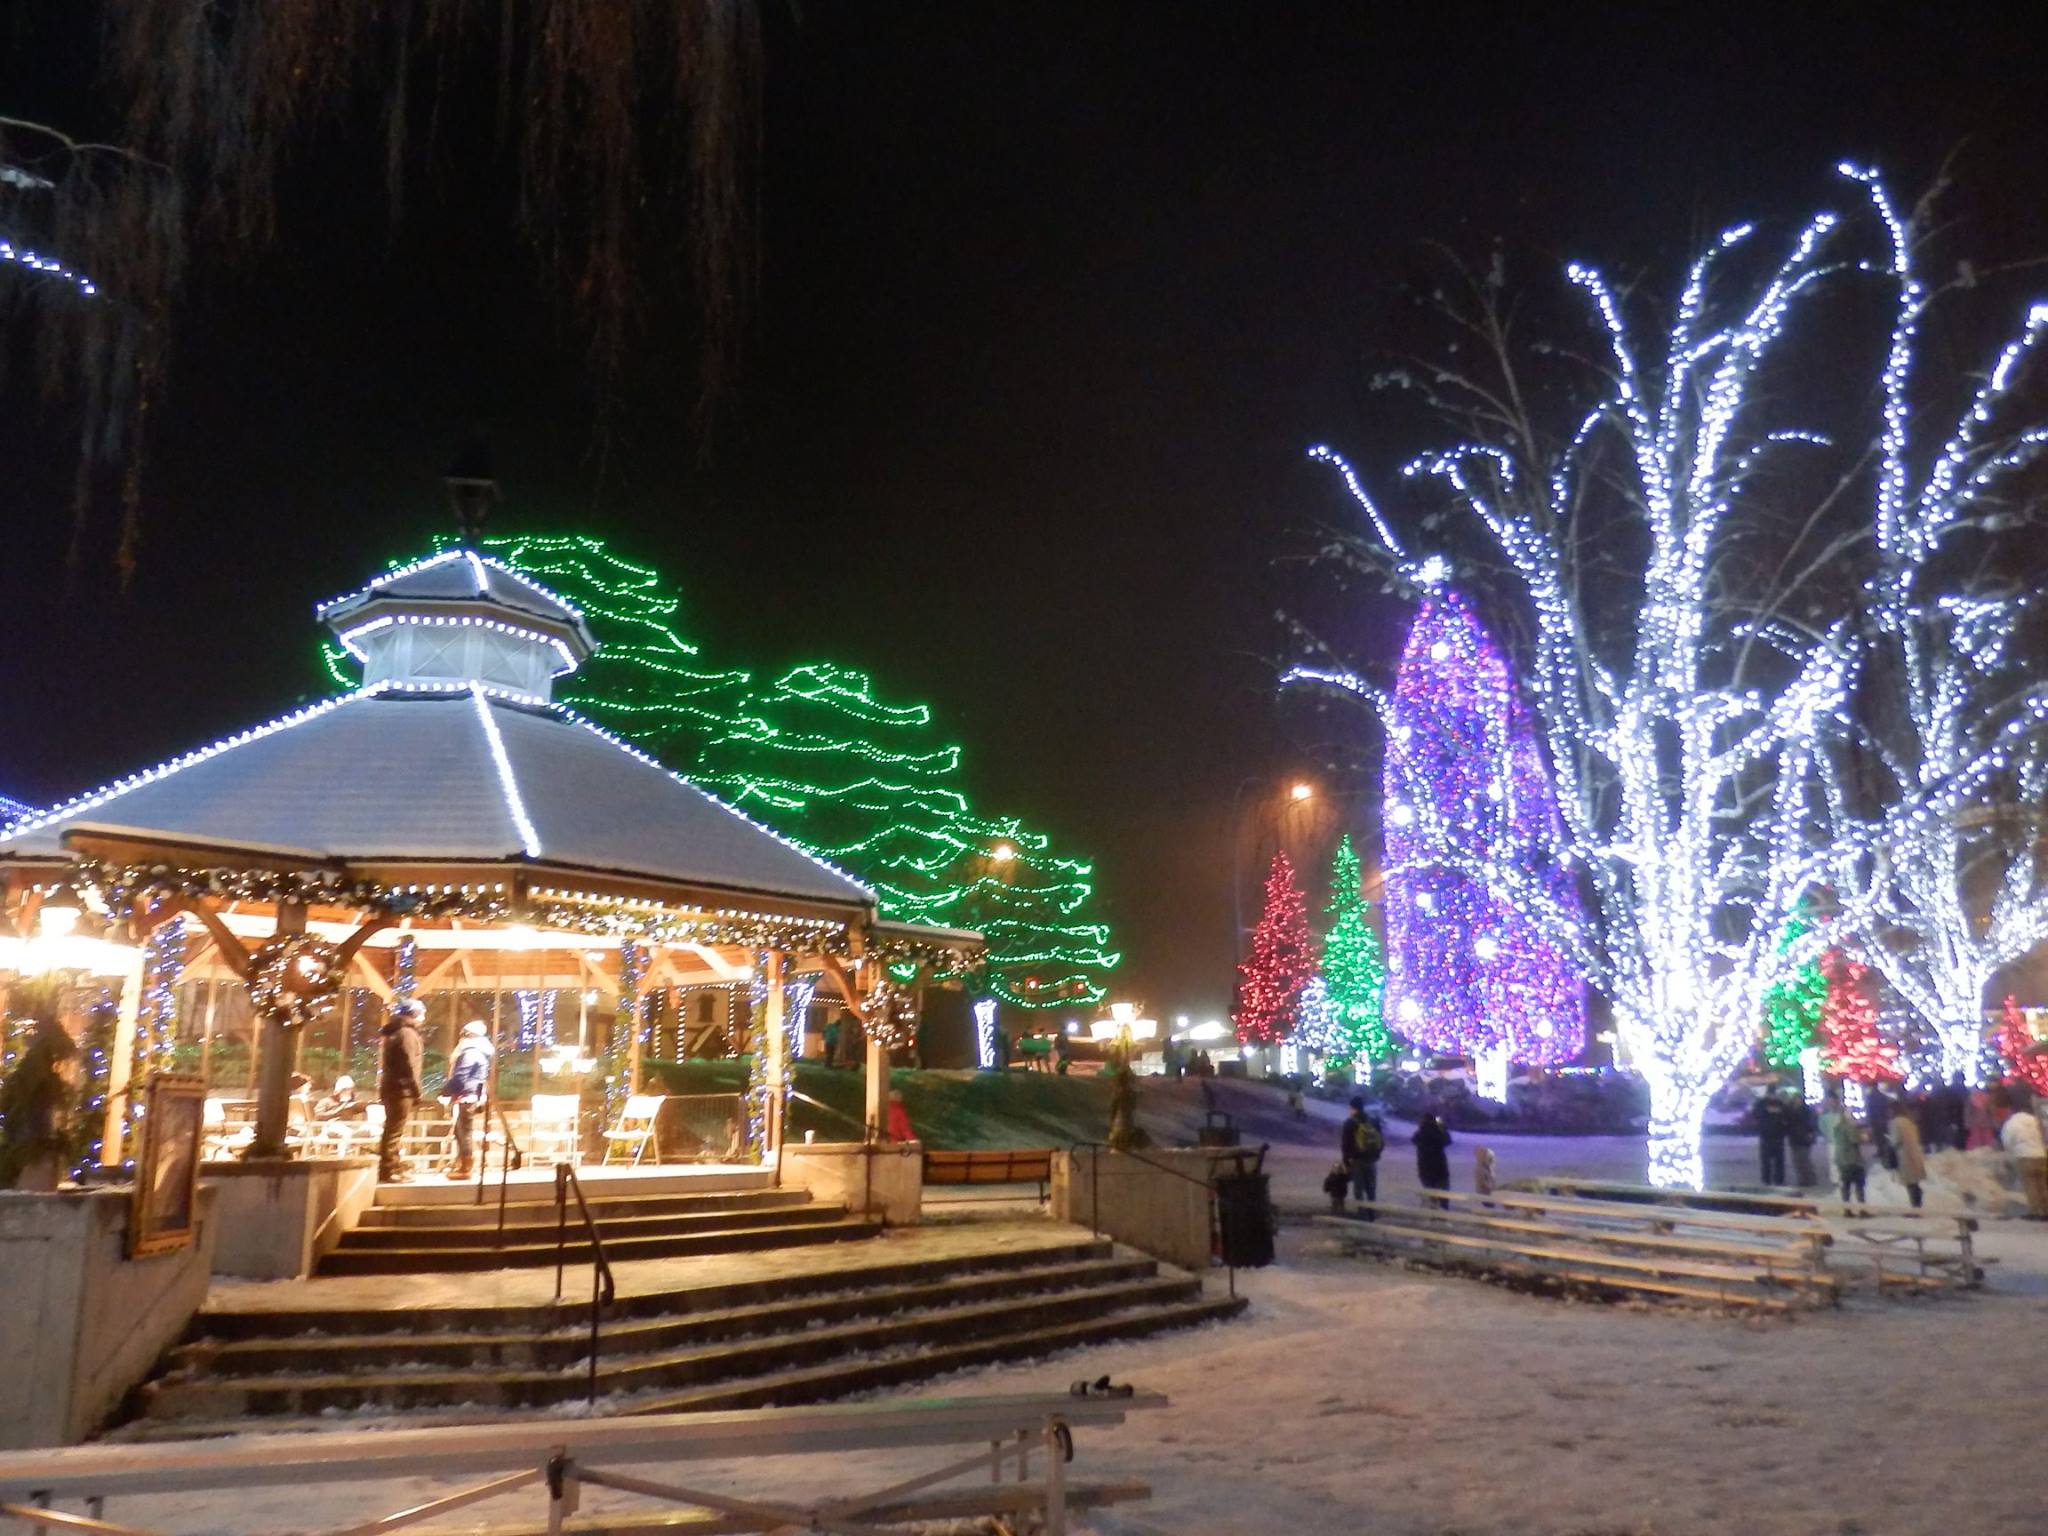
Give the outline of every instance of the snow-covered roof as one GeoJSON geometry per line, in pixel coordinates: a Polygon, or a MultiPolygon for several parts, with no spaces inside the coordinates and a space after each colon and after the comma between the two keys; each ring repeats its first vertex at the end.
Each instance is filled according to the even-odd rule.
{"type": "Polygon", "coordinates": [[[441,608],[463,611],[483,605],[507,611],[504,618],[531,620],[569,633],[579,662],[598,647],[579,609],[558,594],[493,557],[460,547],[372,578],[361,590],[319,604],[317,617],[341,634],[355,618],[398,608],[428,611],[441,608]]]}
{"type": "Polygon", "coordinates": [[[524,862],[555,869],[611,874],[865,908],[874,900],[868,888],[663,768],[658,762],[561,707],[493,693],[481,686],[412,690],[383,685],[326,701],[48,810],[0,834],[0,861],[60,855],[68,828],[117,829],[166,841],[286,847],[350,861],[524,862]]]}
{"type": "Polygon", "coordinates": [[[34,808],[0,793],[0,829],[5,827],[32,814],[34,808]]]}

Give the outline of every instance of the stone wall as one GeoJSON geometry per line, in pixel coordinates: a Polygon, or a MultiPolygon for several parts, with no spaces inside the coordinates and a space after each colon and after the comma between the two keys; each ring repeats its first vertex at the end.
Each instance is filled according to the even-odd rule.
{"type": "Polygon", "coordinates": [[[780,1153],[780,1181],[785,1187],[800,1187],[822,1202],[842,1204],[853,1214],[873,1213],[893,1226],[916,1224],[920,1218],[922,1190],[922,1147],[920,1143],[858,1143],[787,1142],[780,1153]]]}
{"type": "Polygon", "coordinates": [[[1053,1153],[1051,1207],[1054,1218],[1087,1227],[1160,1259],[1187,1269],[1205,1270],[1212,1261],[1211,1199],[1209,1191],[1219,1160],[1231,1172],[1240,1154],[1234,1148],[1148,1149],[1135,1156],[1087,1148],[1053,1153]]]}
{"type": "Polygon", "coordinates": [[[218,1189],[219,1238],[215,1248],[214,1273],[252,1279],[286,1279],[310,1276],[319,1258],[333,1249],[372,1203],[376,1190],[376,1159],[356,1158],[208,1162],[202,1166],[202,1180],[218,1189]]]}
{"type": "Polygon", "coordinates": [[[201,1186],[195,1240],[187,1249],[138,1259],[124,1257],[130,1196],[126,1188],[65,1191],[52,1194],[0,1193],[0,1405],[0,1447],[14,1449],[73,1444],[97,1429],[181,1335],[206,1295],[218,1220],[214,1189],[201,1186]]]}

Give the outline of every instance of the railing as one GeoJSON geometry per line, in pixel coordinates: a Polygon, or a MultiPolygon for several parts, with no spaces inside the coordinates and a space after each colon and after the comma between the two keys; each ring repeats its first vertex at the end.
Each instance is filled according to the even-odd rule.
{"type": "Polygon", "coordinates": [[[868,1130],[864,1119],[851,1115],[802,1092],[791,1090],[789,1096],[791,1100],[803,1102],[826,1114],[842,1121],[855,1129],[858,1134],[854,1139],[866,1139],[868,1130]]]}
{"type": "Polygon", "coordinates": [[[482,1147],[477,1162],[476,1205],[483,1204],[489,1157],[491,1119],[496,1117],[502,1141],[496,1239],[498,1246],[503,1245],[508,1189],[509,1171],[523,1167],[524,1156],[500,1107],[493,1096],[482,1101],[482,1147]]]}
{"type": "MultiPolygon", "coordinates": [[[[1101,1235],[1099,1196],[1099,1160],[1102,1150],[1112,1151],[1204,1189],[1208,1198],[1212,1252],[1221,1251],[1228,1273],[1229,1294],[1235,1299],[1235,1265],[1221,1239],[1219,1196],[1213,1176],[1215,1162],[1227,1155],[1236,1158],[1242,1172],[1242,1159],[1251,1154],[1243,1149],[1202,1149],[1217,1153],[1210,1160],[1211,1177],[1199,1178],[1180,1169],[1147,1157],[1137,1151],[1113,1148],[1102,1142],[1076,1141],[1069,1146],[1070,1156],[1084,1149],[1090,1151],[1090,1226],[1096,1237],[1101,1235]]],[[[1261,1166],[1269,1145],[1263,1144],[1257,1149],[1254,1172],[1261,1166]]]]}
{"type": "Polygon", "coordinates": [[[562,1302],[566,1244],[568,1197],[572,1191],[592,1251],[593,1267],[593,1287],[590,1307],[588,1385],[588,1400],[593,1406],[596,1400],[600,1343],[599,1326],[602,1312],[617,1296],[612,1269],[605,1255],[598,1227],[591,1215],[575,1170],[569,1163],[558,1162],[555,1166],[556,1198],[558,1221],[555,1304],[562,1302]]]}
{"type": "MultiPolygon", "coordinates": [[[[1069,1512],[1147,1496],[1148,1490],[1128,1482],[1093,1485],[1072,1481],[1075,1430],[1122,1425],[1130,1412],[1167,1407],[1164,1395],[1115,1387],[1070,1394],[1034,1394],[595,1419],[559,1418],[482,1425],[308,1434],[255,1434],[154,1444],[96,1444],[32,1452],[0,1452],[0,1528],[62,1531],[77,1536],[157,1536],[157,1529],[108,1519],[106,1506],[167,1493],[200,1494],[206,1507],[225,1507],[251,1487],[302,1489],[347,1483],[388,1490],[406,1506],[349,1527],[359,1533],[388,1533],[431,1524],[492,1497],[530,1489],[545,1499],[545,1530],[563,1531],[584,1487],[609,1488],[712,1514],[717,1529],[736,1533],[894,1531],[936,1520],[1036,1520],[1047,1536],[1066,1533],[1069,1512]],[[945,1464],[879,1487],[841,1471],[818,1503],[773,1490],[752,1496],[731,1491],[731,1470],[762,1458],[834,1455],[856,1468],[881,1451],[893,1477],[905,1452],[946,1456],[945,1464]],[[445,1480],[423,1501],[412,1479],[445,1480]],[[664,1480],[618,1470],[622,1467],[649,1468],[664,1480]],[[705,1479],[689,1476],[693,1464],[713,1469],[705,1479]]],[[[259,1516],[249,1530],[277,1532],[259,1516]]],[[[708,1528],[701,1514],[688,1528],[708,1528]]]]}

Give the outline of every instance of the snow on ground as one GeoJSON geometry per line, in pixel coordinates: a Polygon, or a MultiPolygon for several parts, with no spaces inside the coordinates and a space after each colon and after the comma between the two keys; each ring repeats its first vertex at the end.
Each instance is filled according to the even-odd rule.
{"type": "MultiPolygon", "coordinates": [[[[1275,1268],[1238,1274],[1252,1308],[1233,1323],[954,1376],[892,1397],[1054,1390],[1103,1373],[1170,1395],[1171,1406],[1116,1429],[1079,1434],[1076,1478],[1149,1482],[1153,1500],[1094,1516],[1097,1536],[1645,1536],[1957,1536],[2040,1525],[2038,1477],[2048,1325],[2048,1228],[1991,1218],[1977,1240],[1991,1277],[1982,1294],[1896,1301],[1855,1296],[1841,1310],[1759,1321],[1640,1305],[1561,1301],[1343,1256],[1306,1222],[1285,1225],[1275,1268]]],[[[238,1533],[331,1527],[433,1496],[451,1485],[414,1480],[374,1488],[289,1489],[116,1502],[108,1518],[172,1531],[238,1533]]],[[[1276,1095],[1233,1083],[1224,1096],[1252,1143],[1268,1140],[1276,1201],[1297,1212],[1320,1208],[1342,1108],[1310,1102],[1297,1122],[1276,1095]]],[[[1492,1146],[1503,1178],[1542,1173],[1640,1180],[1641,1138],[1459,1135],[1452,1162],[1457,1188],[1470,1188],[1471,1149],[1492,1146]]],[[[841,1492],[913,1475],[937,1458],[897,1454],[676,1472],[709,1487],[756,1494],[841,1492]]],[[[2005,1192],[1993,1154],[1937,1155],[1929,1204],[1995,1210],[2005,1192]]],[[[1754,1183],[1754,1140],[1708,1138],[1711,1183],[1754,1183]]],[[[1406,1126],[1390,1125],[1381,1196],[1405,1200],[1416,1187],[1406,1126]]],[[[539,1503],[520,1496],[460,1516],[481,1522],[536,1516],[539,1503]]],[[[1897,1182],[1873,1168],[1872,1203],[1904,1204],[1897,1182]]],[[[1161,1120],[1186,1106],[1146,1085],[1161,1120]]],[[[586,1511],[633,1504],[593,1493],[586,1511]]]]}
{"type": "MultiPolygon", "coordinates": [[[[1375,1536],[1908,1536],[2038,1526],[2042,1338],[2048,1330],[2048,1231],[2021,1222],[1987,1222],[1980,1249],[1996,1262],[1984,1294],[1903,1301],[1854,1298],[1841,1310],[1763,1322],[1640,1306],[1564,1302],[1341,1256],[1310,1226],[1287,1226],[1279,1266],[1238,1276],[1252,1309],[1234,1323],[956,1376],[895,1395],[908,1397],[1050,1390],[1101,1372],[1170,1395],[1171,1407],[1079,1438],[1075,1477],[1149,1481],[1154,1500],[1094,1517],[1099,1536],[1270,1536],[1343,1531],[1375,1536]]],[[[371,1513],[369,1489],[238,1492],[230,1505],[193,1496],[117,1502],[109,1518],[188,1532],[302,1529],[371,1513]]],[[[691,1467],[712,1486],[757,1493],[841,1490],[912,1474],[929,1461],[904,1454],[752,1466],[722,1477],[691,1467]]],[[[416,1480],[375,1490],[388,1510],[437,1488],[416,1480]]],[[[516,1498],[474,1513],[497,1521],[534,1512],[516,1498]]]]}

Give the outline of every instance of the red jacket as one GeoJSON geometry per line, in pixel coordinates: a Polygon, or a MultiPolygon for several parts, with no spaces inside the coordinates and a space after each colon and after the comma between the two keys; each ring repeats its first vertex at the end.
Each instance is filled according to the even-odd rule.
{"type": "Polygon", "coordinates": [[[892,1100],[887,1105],[886,1134],[887,1139],[894,1142],[911,1142],[918,1139],[904,1104],[892,1100]]]}

